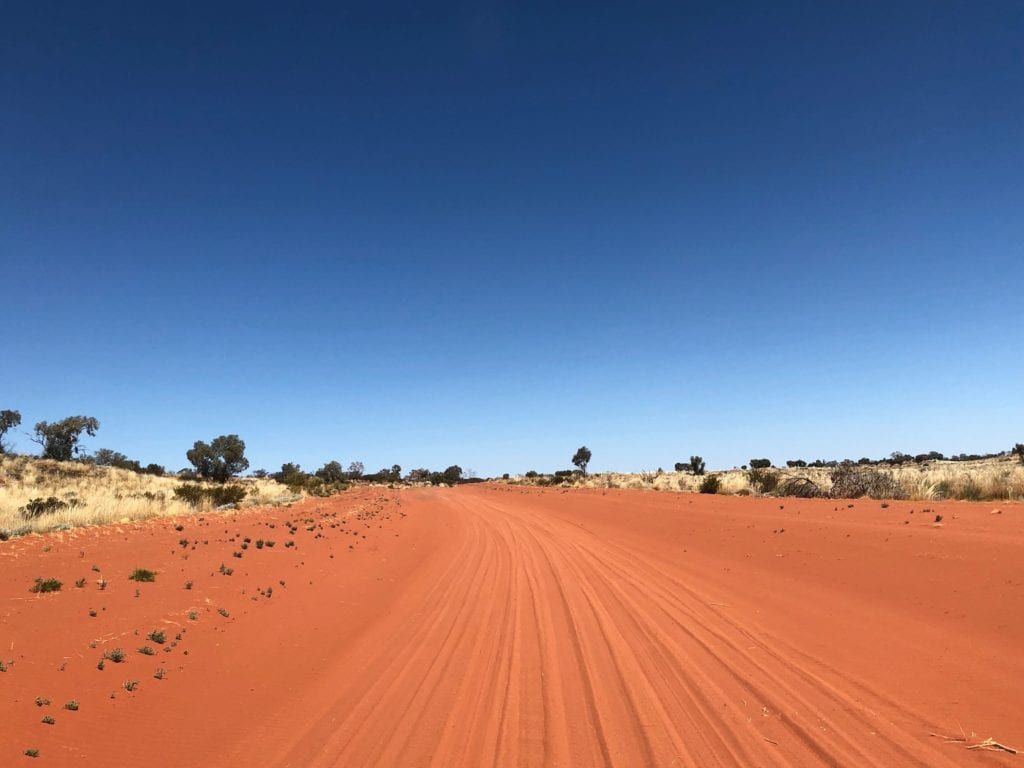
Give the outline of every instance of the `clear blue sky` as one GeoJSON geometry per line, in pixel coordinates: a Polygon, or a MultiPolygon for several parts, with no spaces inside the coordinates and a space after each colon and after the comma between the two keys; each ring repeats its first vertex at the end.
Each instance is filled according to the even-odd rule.
{"type": "MultiPolygon", "coordinates": [[[[1024,440],[1024,3],[913,3],[391,3],[342,4],[25,2],[6,4],[0,29],[0,276],[3,300],[0,408],[20,409],[24,425],[80,413],[100,418],[101,430],[85,444],[180,468],[193,441],[238,432],[256,469],[295,460],[310,470],[331,459],[438,469],[455,462],[482,475],[566,467],[579,444],[593,449],[593,470],[655,468],[700,453],[712,468],[738,465],[752,458],[877,457],[898,451],[987,452],[1024,440]]],[[[19,433],[16,450],[35,448],[19,433]]]]}

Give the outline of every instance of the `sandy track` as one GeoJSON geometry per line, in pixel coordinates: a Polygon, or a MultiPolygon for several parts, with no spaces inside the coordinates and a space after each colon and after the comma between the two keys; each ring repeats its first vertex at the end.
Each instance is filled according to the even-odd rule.
{"type": "MultiPolygon", "coordinates": [[[[1021,641],[1024,637],[1024,508],[1004,504],[1005,515],[990,515],[993,505],[798,501],[599,491],[562,492],[499,486],[351,494],[318,509],[316,520],[343,519],[352,508],[377,510],[361,527],[315,529],[292,551],[241,560],[259,584],[291,569],[286,593],[252,603],[227,626],[195,627],[194,650],[175,675],[110,706],[96,700],[88,729],[51,727],[44,755],[56,764],[116,765],[126,752],[153,765],[388,766],[933,766],[1013,764],[1011,756],[971,751],[929,735],[974,730],[1013,746],[1024,744],[1021,641]],[[367,531],[353,550],[347,543],[356,530],[367,531]]],[[[0,703],[20,725],[30,692],[85,675],[76,668],[53,675],[26,659],[15,664],[24,688],[16,704],[0,703]]],[[[59,595],[33,598],[38,621],[65,608],[59,595]]],[[[8,616],[0,626],[31,636],[29,615],[8,616]]],[[[230,530],[266,525],[265,515],[238,518],[230,530]]],[[[4,734],[0,746],[8,754],[30,736],[4,734]]],[[[226,582],[219,576],[193,588],[209,592],[226,582]]],[[[161,539],[149,526],[134,535],[161,539]]]]}

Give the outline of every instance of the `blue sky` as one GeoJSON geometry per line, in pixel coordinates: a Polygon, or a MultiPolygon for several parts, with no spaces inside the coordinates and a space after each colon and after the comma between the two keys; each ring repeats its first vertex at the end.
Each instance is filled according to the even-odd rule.
{"type": "MultiPolygon", "coordinates": [[[[0,408],[20,409],[25,425],[80,413],[99,417],[102,429],[86,443],[178,469],[193,441],[235,432],[246,440],[252,467],[362,460],[370,471],[389,465],[474,468],[481,475],[562,468],[581,443],[593,449],[593,470],[656,468],[701,453],[713,468],[750,460],[1001,450],[1024,438],[1024,302],[1024,6],[1019,3],[539,4],[266,4],[36,3],[8,5],[0,31],[0,253],[5,332],[0,372],[0,408]]],[[[20,433],[15,448],[35,447],[20,433]]]]}

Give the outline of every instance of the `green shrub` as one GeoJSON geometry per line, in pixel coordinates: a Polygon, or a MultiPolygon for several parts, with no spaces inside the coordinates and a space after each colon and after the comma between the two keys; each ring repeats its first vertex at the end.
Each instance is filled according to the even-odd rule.
{"type": "Polygon", "coordinates": [[[762,468],[750,469],[747,473],[749,483],[756,493],[769,494],[774,492],[778,486],[780,479],[779,474],[771,470],[762,468]]]}
{"type": "Polygon", "coordinates": [[[157,573],[149,570],[137,568],[127,577],[130,579],[139,582],[155,582],[157,573]]]}
{"type": "Polygon", "coordinates": [[[21,507],[18,511],[22,518],[26,520],[33,520],[47,514],[52,514],[68,507],[67,503],[55,497],[52,496],[45,499],[41,498],[31,499],[25,506],[21,507]]]}
{"type": "Polygon", "coordinates": [[[192,507],[198,507],[203,501],[206,496],[204,488],[197,484],[184,484],[174,489],[174,496],[183,501],[192,507]]]}
{"type": "Polygon", "coordinates": [[[246,488],[239,484],[227,485],[215,486],[205,490],[212,504],[217,507],[240,503],[244,499],[248,492],[246,488]]]}
{"type": "Polygon", "coordinates": [[[62,582],[54,578],[49,578],[45,579],[37,577],[34,584],[30,589],[30,592],[35,593],[42,593],[55,592],[60,590],[62,586],[62,582]]]}
{"type": "Polygon", "coordinates": [[[961,499],[971,501],[981,501],[985,499],[985,494],[981,486],[976,483],[973,479],[968,479],[962,487],[959,495],[961,499]]]}
{"type": "Polygon", "coordinates": [[[721,488],[721,478],[717,475],[714,474],[705,476],[700,485],[699,490],[701,494],[717,494],[721,488]]]}

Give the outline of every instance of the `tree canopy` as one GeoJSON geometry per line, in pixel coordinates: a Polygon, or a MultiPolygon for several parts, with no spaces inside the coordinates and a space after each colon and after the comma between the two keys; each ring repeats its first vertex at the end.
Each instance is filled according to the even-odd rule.
{"type": "Polygon", "coordinates": [[[585,446],[581,446],[574,455],[571,462],[580,469],[585,477],[587,471],[587,466],[592,457],[592,452],[585,446]]]}
{"type": "Polygon", "coordinates": [[[201,477],[223,482],[248,468],[250,462],[244,457],[245,443],[237,434],[218,436],[208,444],[202,441],[196,441],[192,449],[186,452],[186,457],[201,477]]]}
{"type": "Polygon", "coordinates": [[[94,436],[100,425],[96,417],[80,416],[68,417],[52,424],[45,421],[38,422],[34,429],[36,435],[32,440],[42,446],[42,457],[61,461],[70,461],[80,452],[81,448],[79,443],[83,433],[94,436]]]}

